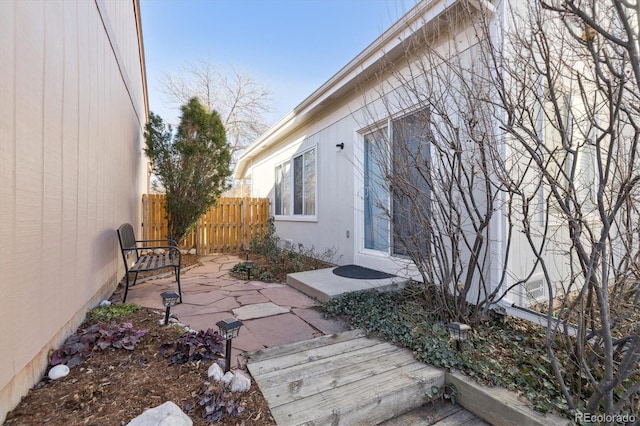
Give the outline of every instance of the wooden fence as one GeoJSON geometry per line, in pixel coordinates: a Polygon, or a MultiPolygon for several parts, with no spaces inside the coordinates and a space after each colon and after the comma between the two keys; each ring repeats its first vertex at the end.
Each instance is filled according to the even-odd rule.
{"type": "MultiPolygon", "coordinates": [[[[217,203],[208,210],[198,221],[197,225],[183,240],[180,244],[182,248],[188,249],[195,248],[198,255],[205,255],[215,253],[237,253],[247,247],[255,234],[264,231],[269,215],[269,198],[237,198],[227,197],[218,199],[217,203]]],[[[143,213],[144,217],[143,228],[144,239],[161,239],[166,238],[168,231],[168,226],[165,209],[165,196],[161,194],[148,194],[143,196],[143,213]]]]}

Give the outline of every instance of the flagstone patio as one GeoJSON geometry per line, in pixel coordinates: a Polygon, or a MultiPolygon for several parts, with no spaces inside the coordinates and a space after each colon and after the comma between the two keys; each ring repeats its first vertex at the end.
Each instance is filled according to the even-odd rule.
{"type": "MultiPolygon", "coordinates": [[[[325,319],[319,308],[318,302],[286,284],[272,283],[234,278],[229,275],[232,266],[244,260],[236,256],[228,255],[215,255],[201,258],[201,264],[184,270],[181,276],[183,303],[172,308],[171,313],[178,317],[180,322],[196,330],[217,329],[216,322],[229,317],[240,319],[243,323],[239,336],[232,341],[232,365],[244,365],[246,361],[241,354],[246,351],[254,351],[270,347],[312,339],[319,336],[337,333],[351,329],[349,325],[342,321],[334,319],[325,319]]],[[[177,290],[174,276],[170,275],[140,282],[130,289],[127,300],[149,308],[164,310],[161,299],[160,293],[167,290],[177,290]]]]}

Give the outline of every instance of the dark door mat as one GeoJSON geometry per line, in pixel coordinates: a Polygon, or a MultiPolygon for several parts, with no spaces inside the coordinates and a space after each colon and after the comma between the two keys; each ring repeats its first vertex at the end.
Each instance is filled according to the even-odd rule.
{"type": "Polygon", "coordinates": [[[383,272],[360,266],[356,265],[344,265],[346,266],[341,266],[334,269],[333,273],[339,276],[356,279],[384,279],[396,277],[394,275],[383,272]]]}

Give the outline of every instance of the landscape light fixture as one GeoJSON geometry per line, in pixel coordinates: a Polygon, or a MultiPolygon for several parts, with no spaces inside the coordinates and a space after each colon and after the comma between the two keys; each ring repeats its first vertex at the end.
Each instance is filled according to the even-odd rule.
{"type": "Polygon", "coordinates": [[[225,373],[230,371],[231,359],[231,345],[232,339],[238,336],[240,328],[243,323],[235,318],[229,318],[220,321],[216,323],[219,329],[219,333],[226,342],[225,353],[225,373]]]}
{"type": "Polygon", "coordinates": [[[254,267],[255,265],[253,261],[249,260],[249,258],[250,250],[246,249],[245,248],[246,260],[244,263],[245,268],[247,271],[247,279],[249,282],[251,275],[251,271],[254,267]]]}
{"type": "Polygon", "coordinates": [[[468,339],[468,334],[471,329],[469,325],[463,323],[457,322],[452,322],[447,324],[446,323],[449,333],[449,337],[456,341],[456,347],[459,352],[461,349],[461,341],[468,339]]]}
{"type": "Polygon", "coordinates": [[[245,263],[245,267],[247,271],[247,280],[249,281],[251,278],[251,271],[254,267],[254,262],[250,260],[247,260],[245,263]]]}
{"type": "Polygon", "coordinates": [[[163,305],[167,308],[166,309],[164,324],[167,325],[170,314],[170,307],[176,305],[178,300],[180,296],[176,292],[172,291],[168,291],[161,293],[163,305]]]}

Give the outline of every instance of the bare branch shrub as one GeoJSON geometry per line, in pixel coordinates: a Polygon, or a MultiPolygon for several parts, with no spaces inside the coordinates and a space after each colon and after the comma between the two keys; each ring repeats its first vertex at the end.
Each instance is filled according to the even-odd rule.
{"type": "Polygon", "coordinates": [[[566,351],[574,362],[570,365],[552,364],[570,408],[609,414],[628,412],[638,413],[638,381],[640,377],[640,327],[638,321],[639,264],[638,201],[640,176],[637,155],[640,132],[640,75],[638,49],[638,4],[624,1],[562,1],[534,2],[514,8],[509,17],[518,29],[506,33],[507,47],[495,67],[495,82],[505,114],[500,126],[506,131],[507,151],[520,156],[516,161],[527,168],[526,176],[535,191],[524,191],[518,182],[510,182],[510,191],[518,201],[518,220],[522,221],[529,246],[543,270],[548,289],[549,320],[554,314],[564,325],[563,334],[557,333],[550,319],[547,334],[547,345],[552,361],[556,351],[566,351]]]}

